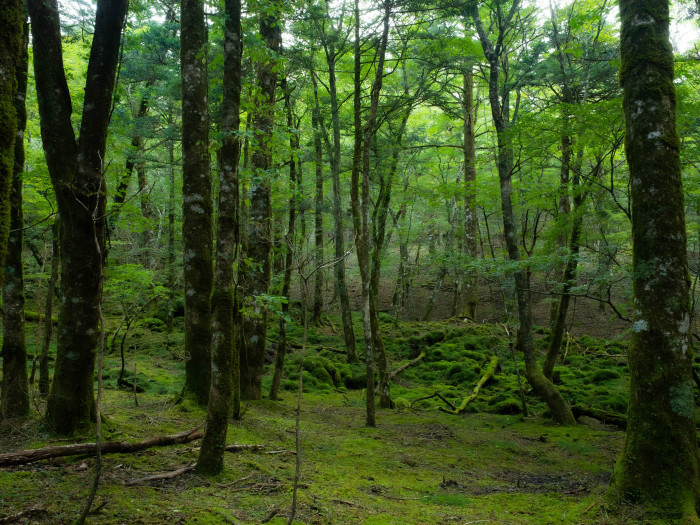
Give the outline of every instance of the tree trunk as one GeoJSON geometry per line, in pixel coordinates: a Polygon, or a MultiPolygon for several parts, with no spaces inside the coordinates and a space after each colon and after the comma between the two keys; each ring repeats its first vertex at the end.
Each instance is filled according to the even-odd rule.
{"type": "MultiPolygon", "coordinates": [[[[505,240],[509,259],[516,264],[520,259],[517,241],[518,234],[513,212],[511,176],[514,168],[512,143],[508,134],[510,122],[510,104],[508,92],[501,94],[499,80],[501,63],[506,52],[501,46],[505,32],[510,30],[520,3],[516,0],[507,14],[499,12],[499,27],[498,43],[495,48],[484,29],[477,8],[472,9],[472,14],[479,36],[485,56],[489,63],[489,97],[492,115],[497,135],[497,166],[499,178],[505,240]]],[[[525,270],[520,269],[514,274],[519,322],[517,337],[517,348],[523,352],[526,367],[525,374],[534,391],[548,406],[554,419],[559,423],[574,425],[575,420],[568,405],[554,385],[543,375],[537,364],[532,331],[528,277],[525,270]]]]}
{"type": "Polygon", "coordinates": [[[171,139],[168,143],[169,167],[168,204],[167,208],[168,218],[167,241],[166,283],[167,291],[167,313],[166,328],[167,334],[172,334],[174,326],[175,279],[175,254],[176,250],[175,241],[175,170],[174,143],[171,139]]]}
{"type": "MultiPolygon", "coordinates": [[[[469,262],[475,261],[478,257],[477,230],[478,225],[476,195],[476,158],[475,121],[473,91],[473,74],[471,70],[463,75],[464,148],[464,249],[469,262]]],[[[476,321],[476,311],[478,303],[478,276],[476,270],[467,270],[464,285],[462,315],[476,321]]]]}
{"type": "Polygon", "coordinates": [[[0,35],[0,266],[4,265],[10,226],[10,192],[12,184],[14,171],[15,140],[17,136],[18,118],[16,103],[16,94],[18,89],[16,73],[23,56],[23,28],[26,17],[24,6],[25,0],[6,0],[0,12],[0,25],[3,29],[0,35]]]}
{"type": "Polygon", "coordinates": [[[332,147],[328,146],[331,168],[333,201],[334,240],[335,256],[336,262],[334,266],[335,282],[335,289],[340,305],[344,339],[348,363],[354,363],[358,362],[355,336],[352,321],[352,313],[347,288],[345,272],[345,245],[343,219],[343,212],[340,185],[341,139],[339,109],[337,90],[336,65],[337,55],[333,39],[324,45],[328,70],[333,142],[332,147]]]}
{"type": "MultiPolygon", "coordinates": [[[[314,233],[315,245],[315,261],[314,263],[317,268],[322,268],[323,264],[323,161],[322,142],[320,126],[321,114],[317,96],[315,96],[316,103],[312,117],[314,132],[315,164],[315,180],[316,184],[315,199],[315,229],[314,233]]],[[[323,280],[324,272],[320,270],[315,273],[313,306],[312,311],[311,324],[318,327],[321,323],[321,319],[323,304],[323,280]]]]}
{"type": "Polygon", "coordinates": [[[182,0],[181,17],[182,132],[183,178],[183,253],[185,300],[185,353],[187,357],[185,369],[185,391],[192,394],[200,405],[206,405],[209,397],[211,369],[211,325],[210,298],[212,291],[212,189],[209,150],[209,125],[207,65],[206,60],[207,32],[204,15],[204,4],[198,0],[182,0]]]}
{"type": "Polygon", "coordinates": [[[613,474],[613,491],[621,501],[637,502],[656,512],[659,518],[670,520],[680,518],[689,523],[698,521],[699,481],[692,371],[692,351],[689,346],[690,307],[683,192],[675,116],[676,101],[674,84],[673,53],[669,40],[669,6],[667,0],[651,0],[644,3],[622,0],[620,6],[622,24],[620,81],[623,89],[623,106],[626,124],[626,153],[631,183],[633,254],[633,284],[635,303],[635,316],[628,355],[630,372],[630,395],[626,442],[613,474]]]}
{"type": "MultiPolygon", "coordinates": [[[[358,0],[355,0],[355,58],[354,81],[355,85],[354,104],[354,115],[355,133],[351,188],[351,200],[356,249],[362,286],[363,327],[366,355],[366,374],[367,378],[366,399],[366,426],[375,426],[374,388],[376,362],[378,358],[386,365],[386,356],[377,355],[383,351],[383,346],[377,347],[376,341],[380,337],[378,323],[373,322],[371,298],[370,247],[369,217],[370,201],[370,149],[372,138],[376,132],[376,120],[380,93],[383,81],[384,65],[388,37],[391,3],[385,3],[383,30],[377,54],[377,63],[374,82],[371,89],[369,113],[366,123],[362,127],[361,114],[361,59],[359,30],[360,20],[358,0]],[[363,174],[360,192],[360,174],[363,174]]],[[[387,373],[386,369],[379,371],[382,376],[387,373]]],[[[390,403],[390,398],[383,403],[390,403]]]]}
{"type": "MultiPolygon", "coordinates": [[[[252,125],[258,146],[253,150],[251,158],[254,181],[251,193],[248,229],[245,241],[244,257],[253,261],[256,267],[241,267],[240,281],[247,297],[252,297],[254,301],[250,306],[251,314],[245,317],[243,328],[243,345],[241,355],[241,395],[243,399],[260,399],[262,395],[261,387],[266,341],[267,319],[267,306],[254,299],[268,293],[271,269],[270,253],[272,249],[271,228],[271,189],[272,149],[271,142],[274,124],[274,111],[277,77],[276,68],[277,62],[276,58],[271,58],[257,66],[257,83],[261,92],[262,102],[257,105],[254,111],[252,125]]],[[[276,15],[272,11],[260,14],[260,33],[263,41],[274,57],[279,53],[281,42],[281,30],[276,15]]]]}
{"type": "Polygon", "coordinates": [[[22,253],[23,249],[24,227],[22,204],[22,177],[25,159],[24,144],[24,132],[27,120],[25,103],[27,91],[29,24],[23,23],[24,31],[23,46],[15,68],[16,88],[15,94],[16,128],[16,136],[14,142],[14,156],[13,175],[10,199],[10,229],[4,266],[3,297],[3,342],[2,347],[3,377],[0,410],[0,417],[4,419],[23,418],[29,414],[29,405],[27,371],[27,355],[25,341],[24,312],[24,285],[22,253]]]}
{"type": "Polygon", "coordinates": [[[59,434],[71,434],[81,425],[94,421],[95,411],[93,380],[95,354],[98,343],[99,302],[101,296],[105,222],[106,185],[103,174],[107,132],[118,59],[121,32],[128,4],[127,0],[98,0],[93,38],[87,72],[80,135],[76,142],[71,119],[71,102],[63,67],[57,0],[30,0],[28,4],[32,22],[34,64],[43,146],[58,205],[61,222],[61,278],[62,306],[59,317],[57,357],[53,384],[47,403],[46,419],[50,426],[59,434]]]}
{"type": "Polygon", "coordinates": [[[215,475],[223,470],[224,457],[233,386],[233,358],[235,341],[234,326],[234,297],[235,293],[233,267],[238,255],[238,214],[239,188],[238,175],[240,151],[240,142],[238,136],[240,120],[241,68],[242,45],[241,24],[241,0],[225,0],[224,68],[221,130],[223,138],[220,153],[216,258],[212,299],[212,371],[206,427],[195,471],[200,474],[215,475]]]}
{"type": "MultiPolygon", "coordinates": [[[[282,315],[279,320],[280,337],[276,351],[274,373],[269,398],[274,401],[278,398],[283,370],[285,354],[287,350],[287,329],[286,320],[289,310],[290,293],[294,248],[290,243],[294,243],[295,236],[296,205],[298,197],[297,174],[295,157],[299,148],[299,140],[297,132],[291,132],[290,137],[290,169],[289,174],[290,190],[289,211],[285,250],[284,273],[282,291],[282,296],[287,299],[282,305],[282,315]]],[[[283,85],[287,115],[287,125],[291,131],[293,124],[293,117],[290,92],[286,78],[283,81],[283,85]]]]}
{"type": "Polygon", "coordinates": [[[54,222],[52,229],[52,249],[51,272],[47,290],[47,295],[45,304],[44,325],[44,338],[42,346],[39,369],[39,392],[42,397],[46,397],[49,393],[50,382],[49,373],[49,350],[53,328],[53,307],[54,295],[57,285],[59,274],[60,250],[60,216],[54,222]]]}

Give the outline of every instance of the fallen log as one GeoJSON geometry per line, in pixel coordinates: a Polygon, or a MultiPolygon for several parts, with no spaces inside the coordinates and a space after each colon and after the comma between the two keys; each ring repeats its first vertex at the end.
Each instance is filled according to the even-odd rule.
{"type": "Polygon", "coordinates": [[[572,413],[577,420],[581,416],[586,416],[617,427],[625,431],[627,427],[627,419],[625,415],[617,413],[610,412],[600,409],[578,405],[573,405],[571,408],[572,413]]]}
{"type": "Polygon", "coordinates": [[[470,402],[474,400],[478,395],[483,385],[487,383],[494,375],[498,366],[498,357],[494,355],[491,359],[484,372],[484,373],[470,395],[464,400],[460,406],[456,408],[446,409],[443,407],[438,408],[444,412],[455,415],[459,415],[465,412],[470,402]]]}
{"type": "Polygon", "coordinates": [[[421,397],[416,399],[411,402],[411,406],[420,401],[430,399],[436,397],[438,398],[449,406],[453,409],[456,409],[455,405],[454,405],[448,400],[438,392],[436,392],[428,396],[421,397]]]}
{"type": "MultiPolygon", "coordinates": [[[[37,449],[33,449],[3,454],[0,454],[0,467],[4,467],[25,464],[41,460],[75,455],[94,454],[96,450],[96,443],[79,443],[70,445],[52,446],[37,449]]],[[[102,454],[111,453],[130,453],[147,449],[153,447],[187,443],[203,437],[203,432],[197,428],[176,434],[153,437],[140,442],[133,443],[121,441],[103,442],[101,448],[102,454]]]]}
{"type": "Polygon", "coordinates": [[[390,373],[389,379],[392,380],[401,372],[409,367],[414,365],[421,361],[426,355],[426,351],[422,351],[416,358],[402,365],[390,373]]]}

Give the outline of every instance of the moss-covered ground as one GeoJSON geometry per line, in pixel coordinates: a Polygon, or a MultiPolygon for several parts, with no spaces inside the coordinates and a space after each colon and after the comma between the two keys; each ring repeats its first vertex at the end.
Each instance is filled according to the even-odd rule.
{"type": "MultiPolygon", "coordinates": [[[[392,371],[425,351],[425,358],[397,375],[391,388],[397,409],[377,411],[378,427],[364,428],[364,366],[345,364],[340,337],[327,327],[311,332],[304,367],[305,391],[301,416],[301,474],[297,517],[299,523],[623,523],[641,516],[608,515],[604,495],[625,434],[589,418],[575,427],[558,427],[548,418],[546,408],[524,386],[530,415],[522,418],[515,365],[504,330],[499,326],[436,323],[396,325],[385,315],[383,325],[392,371]],[[482,366],[495,352],[502,366],[493,381],[487,383],[468,414],[459,417],[437,411],[444,403],[436,398],[414,401],[437,392],[457,405],[478,380],[482,366]]],[[[105,455],[102,481],[90,523],[261,523],[275,513],[268,523],[285,523],[292,499],[296,389],[300,356],[300,330],[292,326],[289,335],[295,350],[288,355],[281,401],[245,402],[243,420],[229,424],[229,443],[265,445],[263,452],[226,453],[226,473],[215,479],[203,479],[190,472],[172,479],[129,485],[125,483],[150,474],[174,470],[196,461],[198,443],[150,449],[139,453],[105,455]]],[[[187,400],[177,404],[184,368],[180,335],[166,336],[157,325],[141,323],[127,337],[126,378],[145,389],[144,394],[116,389],[120,360],[116,352],[105,359],[105,440],[135,440],[192,429],[204,423],[205,411],[187,400]]],[[[0,470],[0,518],[31,508],[39,508],[25,520],[32,523],[69,523],[77,517],[92,478],[93,457],[69,457],[0,470]]],[[[625,344],[584,338],[569,342],[554,378],[571,403],[625,413],[627,380],[625,344]]],[[[0,452],[61,443],[48,433],[38,415],[20,426],[4,429],[0,437],[0,452]]],[[[540,332],[538,346],[545,349],[548,336],[540,332]]],[[[33,405],[39,414],[43,401],[33,395],[33,405]]]]}

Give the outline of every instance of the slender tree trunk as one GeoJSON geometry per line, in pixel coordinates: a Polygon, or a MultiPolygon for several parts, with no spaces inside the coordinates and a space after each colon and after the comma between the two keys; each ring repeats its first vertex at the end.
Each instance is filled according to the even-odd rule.
{"type": "Polygon", "coordinates": [[[690,345],[690,306],[683,193],[679,152],[680,147],[675,124],[675,96],[672,46],[669,41],[669,6],[667,0],[652,0],[641,2],[622,0],[619,4],[622,24],[620,81],[623,89],[623,106],[626,124],[625,147],[631,183],[633,256],[633,284],[635,303],[635,316],[628,355],[630,372],[630,395],[626,441],[614,471],[612,487],[620,501],[642,504],[663,520],[683,518],[685,523],[698,523],[697,509],[700,491],[692,370],[692,351],[690,345]]]}
{"type": "MultiPolygon", "coordinates": [[[[499,13],[499,33],[496,47],[492,43],[482,25],[478,10],[474,7],[472,14],[479,36],[485,56],[489,63],[489,97],[492,115],[497,135],[497,165],[499,178],[505,240],[509,258],[513,262],[519,262],[518,234],[513,212],[511,176],[514,168],[512,143],[508,134],[510,122],[510,105],[508,92],[502,95],[499,82],[501,62],[506,51],[501,47],[505,32],[511,29],[511,25],[519,8],[519,4],[516,0],[507,14],[499,13]]],[[[575,420],[568,405],[554,385],[543,375],[537,363],[532,330],[528,277],[526,271],[521,269],[514,273],[518,315],[520,324],[517,335],[517,348],[523,352],[526,367],[525,374],[534,391],[548,406],[555,421],[564,424],[575,424],[575,420]]]]}
{"type": "Polygon", "coordinates": [[[98,0],[93,38],[87,72],[79,140],[75,139],[71,117],[70,96],[63,68],[57,0],[28,0],[31,15],[35,73],[43,146],[57,201],[61,220],[61,278],[62,306],[59,317],[57,357],[53,384],[47,403],[46,421],[59,434],[71,434],[81,425],[94,421],[95,413],[93,378],[96,351],[99,341],[99,304],[102,287],[101,278],[104,252],[106,187],[103,173],[107,134],[120,45],[120,38],[128,4],[127,0],[98,0]]]}
{"type": "Polygon", "coordinates": [[[187,358],[185,370],[185,391],[192,394],[200,405],[207,404],[210,388],[211,364],[211,323],[210,298],[212,291],[212,189],[209,150],[209,125],[207,65],[206,61],[207,29],[204,16],[204,4],[199,0],[182,0],[181,9],[182,138],[183,160],[183,253],[185,300],[185,351],[187,358]]]}
{"type": "Polygon", "coordinates": [[[15,67],[16,88],[15,92],[16,134],[14,142],[14,156],[13,175],[10,199],[10,229],[4,266],[3,297],[3,338],[2,349],[3,377],[0,408],[0,417],[4,419],[23,418],[29,414],[29,405],[27,371],[27,356],[25,340],[24,313],[24,285],[22,253],[23,249],[24,227],[22,204],[22,183],[25,159],[24,144],[24,132],[27,120],[25,103],[27,90],[29,25],[24,23],[24,34],[20,57],[15,67]]]}
{"type": "Polygon", "coordinates": [[[235,335],[234,330],[234,298],[235,292],[232,262],[237,259],[238,245],[238,220],[239,184],[238,179],[240,144],[237,134],[240,122],[241,66],[242,45],[241,24],[241,0],[225,0],[224,71],[221,131],[223,136],[220,156],[216,259],[214,277],[212,339],[212,371],[206,427],[195,471],[207,475],[216,475],[223,470],[228,421],[231,410],[231,397],[233,389],[233,375],[235,335]]]}
{"type": "MultiPolygon", "coordinates": [[[[118,182],[116,190],[113,199],[113,204],[107,221],[108,233],[110,237],[119,219],[121,209],[126,200],[128,188],[132,180],[133,172],[143,153],[145,138],[138,134],[132,138],[130,151],[125,164],[125,170],[118,182]]],[[[139,109],[136,115],[137,121],[145,118],[148,113],[149,107],[149,97],[143,96],[139,105],[139,109]]]]}
{"type": "Polygon", "coordinates": [[[46,397],[49,393],[50,382],[49,373],[49,351],[53,328],[53,301],[59,275],[60,249],[60,217],[54,221],[52,228],[52,249],[51,272],[47,290],[47,295],[45,304],[44,323],[44,336],[40,360],[39,371],[39,392],[42,397],[46,397]]]}
{"type": "Polygon", "coordinates": [[[168,141],[169,168],[168,205],[167,211],[168,215],[167,243],[166,286],[168,290],[167,303],[167,312],[166,329],[168,334],[173,333],[174,323],[175,283],[175,254],[176,250],[175,243],[175,168],[174,145],[174,141],[168,141]]]}
{"type": "MultiPolygon", "coordinates": [[[[477,231],[478,225],[476,195],[476,157],[475,124],[473,89],[473,74],[471,70],[463,75],[464,149],[464,249],[469,261],[475,261],[478,257],[477,231]]],[[[476,321],[476,312],[478,304],[478,276],[476,270],[467,270],[463,295],[463,309],[461,315],[476,321]]]]}
{"type": "Polygon", "coordinates": [[[343,211],[340,184],[341,138],[340,128],[339,105],[337,91],[336,62],[337,56],[334,44],[331,40],[325,47],[326,61],[328,67],[333,143],[329,148],[332,180],[334,233],[335,263],[334,267],[335,283],[335,292],[339,299],[344,339],[348,362],[353,363],[358,362],[355,336],[352,321],[352,314],[346,282],[345,267],[345,246],[343,218],[343,211]]]}
{"type": "MultiPolygon", "coordinates": [[[[386,364],[385,356],[376,355],[383,350],[383,346],[377,347],[376,342],[379,337],[378,324],[373,323],[371,305],[370,234],[369,214],[370,204],[370,148],[372,138],[376,132],[375,127],[380,93],[383,79],[385,58],[388,36],[391,4],[387,2],[384,7],[384,19],[383,30],[377,54],[377,63],[374,82],[371,88],[369,114],[363,128],[361,118],[361,59],[359,30],[360,20],[358,0],[355,0],[355,61],[354,80],[355,84],[354,111],[355,136],[351,188],[351,200],[356,247],[362,287],[363,328],[366,354],[366,363],[367,385],[366,392],[367,426],[375,426],[374,388],[375,370],[378,358],[386,364]],[[360,174],[362,174],[361,192],[360,189],[360,174]]],[[[390,397],[383,402],[390,404],[390,397]]],[[[382,378],[385,371],[380,370],[382,378]]],[[[380,395],[385,394],[382,388],[380,395]]]]}
{"type": "MultiPolygon", "coordinates": [[[[320,269],[323,265],[323,159],[322,142],[320,126],[320,109],[318,105],[318,97],[316,97],[316,104],[312,118],[314,130],[314,135],[316,188],[315,195],[315,229],[314,233],[315,245],[315,265],[320,269]]],[[[321,320],[323,304],[323,281],[324,271],[317,271],[314,280],[314,295],[311,322],[312,325],[317,326],[321,325],[321,320]]]]}
{"type": "Polygon", "coordinates": [[[137,164],[136,168],[139,190],[140,204],[142,216],[144,220],[144,230],[141,236],[141,246],[142,254],[141,258],[145,266],[151,268],[155,267],[155,260],[153,256],[154,247],[151,246],[153,235],[152,225],[153,215],[150,199],[150,188],[148,182],[146,171],[146,164],[144,160],[140,160],[137,164]]]}
{"type": "MultiPolygon", "coordinates": [[[[260,33],[263,41],[274,57],[257,65],[257,81],[263,102],[257,105],[254,111],[252,125],[258,146],[253,150],[251,158],[254,177],[250,199],[250,214],[245,244],[244,257],[253,261],[257,268],[242,268],[240,280],[247,296],[255,298],[268,293],[271,269],[270,253],[272,248],[271,227],[272,216],[271,209],[271,190],[272,148],[270,144],[274,125],[274,109],[277,78],[276,65],[281,43],[281,33],[279,21],[273,11],[260,14],[260,33]]],[[[251,307],[252,313],[244,318],[243,333],[244,343],[241,354],[241,395],[243,399],[260,399],[262,395],[261,386],[265,352],[267,323],[267,307],[255,300],[251,307]]]]}
{"type": "MultiPolygon", "coordinates": [[[[274,401],[278,398],[283,370],[285,354],[287,350],[287,332],[286,317],[289,311],[289,306],[294,246],[289,243],[294,243],[295,235],[296,206],[298,197],[297,174],[295,157],[299,147],[298,133],[290,133],[290,169],[289,174],[290,190],[289,211],[285,249],[284,274],[282,290],[282,296],[288,300],[282,304],[282,315],[279,320],[280,337],[276,352],[274,373],[269,398],[274,401]]],[[[293,125],[293,117],[290,92],[286,78],[283,81],[283,85],[287,115],[287,125],[291,130],[293,125]]]]}

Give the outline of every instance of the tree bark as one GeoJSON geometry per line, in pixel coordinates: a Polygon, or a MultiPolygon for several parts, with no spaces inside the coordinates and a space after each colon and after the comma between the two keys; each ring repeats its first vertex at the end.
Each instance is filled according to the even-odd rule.
{"type": "MultiPolygon", "coordinates": [[[[471,70],[463,74],[463,94],[464,130],[464,249],[469,261],[475,261],[478,256],[477,231],[478,222],[477,215],[476,190],[476,154],[474,100],[473,95],[473,74],[471,70]]],[[[478,304],[478,276],[476,270],[467,270],[463,295],[463,306],[462,315],[476,321],[476,312],[478,304]]]]}
{"type": "Polygon", "coordinates": [[[4,419],[23,418],[29,414],[29,405],[27,371],[27,355],[25,341],[24,312],[24,282],[22,257],[24,233],[24,223],[22,205],[22,184],[25,158],[24,143],[24,134],[27,118],[25,101],[27,90],[29,25],[24,23],[23,45],[15,71],[16,85],[14,106],[16,114],[16,134],[14,142],[14,154],[13,175],[10,199],[10,229],[4,266],[3,297],[3,342],[2,346],[3,376],[0,409],[0,416],[4,419]]]}
{"type": "Polygon", "coordinates": [[[204,405],[208,402],[211,372],[211,325],[210,298],[212,291],[212,188],[210,168],[209,141],[208,79],[206,57],[207,31],[204,15],[204,4],[199,0],[181,0],[181,53],[182,102],[183,206],[183,255],[185,294],[185,344],[186,364],[185,391],[194,395],[199,404],[204,405]]]}
{"type": "Polygon", "coordinates": [[[239,189],[238,172],[240,152],[240,142],[238,136],[240,120],[241,70],[242,42],[241,25],[241,0],[226,0],[225,7],[224,67],[222,113],[222,143],[220,155],[216,258],[214,277],[212,339],[212,363],[211,386],[205,432],[195,470],[198,474],[215,475],[223,470],[225,448],[233,387],[233,358],[235,341],[234,326],[234,301],[235,292],[233,266],[238,254],[238,215],[239,189]]]}
{"type": "Polygon", "coordinates": [[[75,138],[71,120],[71,102],[63,66],[57,0],[30,0],[28,4],[32,22],[34,64],[43,146],[59,209],[61,224],[61,278],[62,306],[59,317],[57,357],[53,384],[47,403],[46,419],[50,426],[59,434],[71,434],[80,426],[94,420],[95,412],[93,381],[95,354],[98,343],[99,299],[101,295],[102,255],[104,248],[106,187],[103,175],[107,133],[119,51],[121,31],[127,10],[128,0],[98,0],[94,32],[87,72],[79,139],[75,138]]]}
{"type": "Polygon", "coordinates": [[[271,142],[274,124],[274,110],[277,78],[276,65],[281,43],[281,32],[276,13],[269,11],[260,14],[260,34],[265,45],[272,54],[271,58],[257,66],[257,81],[262,100],[254,109],[252,125],[257,143],[251,155],[251,161],[254,178],[251,191],[248,228],[244,248],[244,258],[252,260],[255,267],[247,267],[239,274],[246,296],[252,297],[254,302],[250,307],[251,313],[245,317],[243,327],[243,345],[241,355],[241,398],[246,399],[260,399],[262,395],[261,387],[266,341],[267,319],[267,306],[254,298],[267,294],[270,282],[271,265],[270,254],[272,249],[271,226],[271,189],[272,149],[271,142]]]}
{"type": "Polygon", "coordinates": [[[14,169],[15,142],[17,134],[18,118],[16,106],[17,80],[16,73],[23,54],[23,28],[26,17],[24,6],[24,0],[6,0],[0,11],[0,25],[3,29],[0,35],[0,265],[4,265],[10,226],[10,192],[13,179],[14,169]]]}
{"type": "Polygon", "coordinates": [[[689,345],[690,307],[683,192],[679,154],[680,146],[675,123],[676,98],[674,84],[673,53],[669,38],[669,6],[667,0],[650,0],[643,2],[622,0],[620,4],[621,22],[621,61],[620,80],[623,90],[623,106],[626,124],[625,147],[631,183],[633,259],[633,284],[635,303],[635,317],[628,354],[630,373],[630,395],[626,441],[614,471],[612,489],[619,500],[640,503],[663,519],[683,518],[686,523],[698,523],[699,481],[692,370],[692,351],[689,345]]]}

